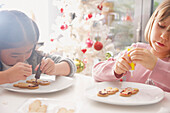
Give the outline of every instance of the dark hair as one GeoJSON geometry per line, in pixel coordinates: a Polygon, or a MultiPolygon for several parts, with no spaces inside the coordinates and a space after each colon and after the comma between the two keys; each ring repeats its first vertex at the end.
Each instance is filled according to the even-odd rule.
{"type": "Polygon", "coordinates": [[[22,47],[29,44],[36,44],[39,38],[39,31],[37,26],[35,22],[22,12],[14,10],[2,10],[4,11],[0,11],[0,49],[2,49],[17,48],[22,47]]]}

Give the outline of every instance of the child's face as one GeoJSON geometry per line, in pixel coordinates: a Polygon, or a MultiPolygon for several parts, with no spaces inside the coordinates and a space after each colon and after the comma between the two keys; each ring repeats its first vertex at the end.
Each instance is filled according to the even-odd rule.
{"type": "Polygon", "coordinates": [[[24,47],[18,48],[14,48],[1,50],[0,53],[0,58],[2,62],[9,66],[12,66],[19,62],[23,62],[25,61],[31,56],[34,45],[29,45],[24,47]]]}
{"type": "Polygon", "coordinates": [[[151,44],[153,48],[153,50],[157,53],[161,55],[168,55],[170,52],[170,15],[169,17],[164,20],[165,21],[157,22],[156,20],[154,21],[151,33],[151,39],[150,37],[151,44]]]}

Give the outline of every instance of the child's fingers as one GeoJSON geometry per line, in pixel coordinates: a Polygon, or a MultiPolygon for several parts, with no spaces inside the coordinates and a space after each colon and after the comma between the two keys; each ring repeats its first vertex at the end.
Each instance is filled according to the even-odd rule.
{"type": "Polygon", "coordinates": [[[26,72],[32,72],[32,68],[28,67],[30,68],[27,67],[24,67],[23,71],[24,70],[26,72]]]}
{"type": "Polygon", "coordinates": [[[49,65],[47,65],[43,68],[42,73],[47,73],[47,70],[49,70],[53,69],[53,65],[47,64],[49,65]]]}
{"type": "Polygon", "coordinates": [[[31,68],[32,68],[32,65],[26,64],[24,64],[24,67],[31,68]]]}
{"type": "Polygon", "coordinates": [[[17,62],[19,63],[15,64],[15,66],[26,67],[27,68],[31,68],[33,66],[22,62],[17,62]]]}
{"type": "Polygon", "coordinates": [[[133,55],[135,52],[135,54],[139,54],[144,53],[142,51],[146,50],[143,48],[135,48],[133,49],[132,49],[126,53],[130,55],[130,56],[133,55]]]}
{"type": "Polygon", "coordinates": [[[43,70],[43,69],[47,64],[48,66],[48,64],[50,60],[49,58],[45,59],[42,60],[40,69],[43,70]]]}
{"type": "Polygon", "coordinates": [[[144,59],[145,58],[141,55],[133,55],[132,57],[131,55],[131,59],[135,64],[135,61],[143,61],[144,59]]]}
{"type": "Polygon", "coordinates": [[[28,71],[25,71],[24,69],[23,75],[26,75],[27,77],[31,75],[32,74],[32,70],[28,71]]]}
{"type": "Polygon", "coordinates": [[[117,66],[123,70],[124,71],[125,71],[129,70],[129,66],[127,62],[122,58],[120,58],[117,63],[117,66]]]}
{"type": "Polygon", "coordinates": [[[115,69],[114,70],[117,74],[121,74],[126,72],[126,70],[124,70],[124,69],[121,65],[120,63],[116,63],[115,69]]]}
{"type": "Polygon", "coordinates": [[[126,70],[127,71],[131,68],[128,61],[126,60],[129,60],[124,57],[122,57],[117,61],[121,64],[118,65],[122,66],[120,67],[126,70]]]}
{"type": "Polygon", "coordinates": [[[39,63],[34,70],[37,71],[39,66],[39,63]]]}
{"type": "Polygon", "coordinates": [[[20,77],[19,80],[26,80],[27,76],[24,75],[20,77]]]}
{"type": "Polygon", "coordinates": [[[126,62],[130,62],[131,60],[129,56],[127,55],[129,54],[125,54],[122,56],[122,60],[123,58],[126,62]]]}
{"type": "Polygon", "coordinates": [[[48,74],[52,74],[50,73],[53,72],[54,68],[53,66],[51,67],[47,69],[46,69],[44,73],[48,74]]]}
{"type": "Polygon", "coordinates": [[[43,64],[42,66],[44,66],[40,68],[42,68],[42,72],[45,73],[49,72],[49,70],[53,70],[54,69],[54,65],[55,65],[54,61],[50,60],[52,59],[47,59],[43,64]],[[48,71],[47,72],[47,70],[48,70],[48,71]]]}

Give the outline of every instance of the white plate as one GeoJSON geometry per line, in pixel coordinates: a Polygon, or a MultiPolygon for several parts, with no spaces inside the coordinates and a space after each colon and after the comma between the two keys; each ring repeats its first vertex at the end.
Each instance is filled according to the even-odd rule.
{"type": "Polygon", "coordinates": [[[88,88],[87,89],[85,94],[88,98],[93,100],[96,101],[110,104],[121,105],[129,105],[133,106],[138,105],[145,105],[157,103],[163,99],[164,97],[164,91],[161,89],[155,86],[145,84],[129,82],[102,82],[100,83],[96,83],[95,85],[88,88]],[[101,90],[106,88],[108,87],[117,88],[120,90],[116,94],[107,96],[108,97],[101,97],[97,96],[97,93],[101,90]],[[138,93],[133,95],[129,97],[123,97],[119,95],[122,90],[127,87],[138,88],[139,90],[139,92],[138,93]]]}
{"type": "Polygon", "coordinates": [[[28,113],[29,111],[29,105],[36,100],[40,100],[41,101],[41,105],[47,105],[47,112],[45,113],[57,113],[59,109],[64,107],[65,109],[69,110],[71,109],[75,111],[74,113],[78,113],[78,104],[75,102],[63,100],[59,100],[44,98],[32,98],[28,99],[25,103],[22,103],[20,108],[18,109],[17,113],[28,113]]]}
{"type": "MultiPolygon", "coordinates": [[[[69,87],[73,84],[73,79],[69,77],[59,76],[55,78],[55,82],[54,80],[51,80],[49,79],[50,83],[51,81],[50,85],[41,86],[41,84],[38,89],[27,89],[15,87],[12,85],[19,82],[26,82],[24,81],[20,81],[10,84],[4,85],[4,88],[7,90],[16,92],[27,93],[49,93],[59,91],[69,87]]],[[[31,76],[26,79],[29,80],[27,79],[31,80],[29,79],[34,78],[34,75],[31,76]]],[[[49,76],[47,75],[43,74],[41,75],[43,79],[43,76],[49,76]]],[[[45,78],[47,78],[46,81],[48,78],[48,77],[45,78]]],[[[50,79],[50,76],[49,77],[50,79]]]]}

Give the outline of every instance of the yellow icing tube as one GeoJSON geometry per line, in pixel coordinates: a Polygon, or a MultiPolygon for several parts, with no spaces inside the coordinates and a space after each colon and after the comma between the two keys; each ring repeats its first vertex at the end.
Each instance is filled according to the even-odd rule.
{"type": "MultiPolygon", "coordinates": [[[[135,64],[132,62],[128,64],[131,66],[131,71],[130,69],[131,75],[132,78],[133,76],[133,72],[135,69],[135,64]]],[[[129,48],[127,50],[129,51],[133,48],[129,48]]],[[[129,53],[128,56],[130,57],[129,53]]]]}
{"type": "Polygon", "coordinates": [[[131,70],[134,70],[135,69],[135,65],[132,61],[131,63],[129,63],[131,67],[131,70]]]}

